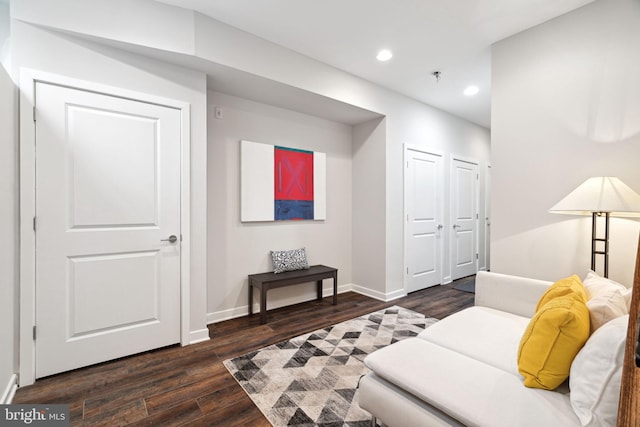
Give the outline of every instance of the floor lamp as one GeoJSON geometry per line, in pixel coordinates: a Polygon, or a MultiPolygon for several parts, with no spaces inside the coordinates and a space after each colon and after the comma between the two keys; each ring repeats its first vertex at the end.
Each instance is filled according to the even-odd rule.
{"type": "Polygon", "coordinates": [[[596,267],[596,255],[604,255],[604,277],[608,277],[609,227],[609,216],[640,216],[640,196],[617,177],[593,177],[588,179],[556,204],[548,211],[552,213],[578,215],[592,215],[591,269],[595,271],[596,267]],[[597,228],[597,217],[605,217],[605,224],[604,237],[598,237],[597,228]],[[598,248],[598,243],[601,243],[601,249],[598,248]]]}

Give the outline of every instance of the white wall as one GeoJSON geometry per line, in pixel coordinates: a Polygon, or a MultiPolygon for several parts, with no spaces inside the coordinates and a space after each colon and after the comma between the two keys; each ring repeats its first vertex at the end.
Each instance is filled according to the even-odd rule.
{"type": "MultiPolygon", "coordinates": [[[[310,264],[324,264],[338,268],[338,286],[351,283],[352,278],[351,233],[352,193],[351,126],[330,121],[216,92],[209,91],[208,192],[208,238],[209,256],[208,300],[209,322],[247,314],[248,274],[272,271],[270,250],[284,250],[305,247],[310,264]],[[323,221],[284,221],[245,223],[240,222],[240,139],[326,153],[327,199],[327,219],[323,221]],[[215,108],[221,108],[222,118],[215,118],[215,108]]],[[[314,299],[316,295],[314,283],[308,285],[276,289],[269,292],[268,308],[314,299]]],[[[328,293],[332,283],[326,280],[325,287],[328,293]]],[[[255,303],[259,302],[259,295],[255,295],[255,303]]]]}
{"type": "MultiPolygon", "coordinates": [[[[640,3],[635,0],[601,0],[496,44],[492,53],[492,118],[493,216],[491,241],[492,270],[552,280],[574,273],[584,276],[590,265],[590,218],[549,214],[547,210],[587,178],[593,176],[616,176],[640,193],[640,175],[638,167],[640,156],[640,57],[640,3]]],[[[640,222],[615,217],[611,222],[610,277],[630,285],[640,222]]]]}
{"type": "MultiPolygon", "coordinates": [[[[383,199],[385,212],[366,212],[385,222],[383,227],[374,226],[365,233],[355,233],[353,244],[364,251],[354,251],[354,262],[363,266],[372,259],[378,259],[382,250],[385,265],[374,269],[383,275],[375,275],[377,281],[383,281],[385,300],[401,294],[404,287],[403,200],[403,144],[410,144],[432,148],[447,154],[455,154],[476,159],[480,164],[480,170],[484,172],[489,159],[490,147],[490,134],[488,130],[439,110],[377,86],[367,81],[266,41],[197,13],[195,19],[195,56],[262,77],[266,78],[365,109],[386,116],[385,143],[380,145],[377,138],[364,142],[374,144],[367,148],[367,156],[377,159],[385,158],[384,187],[358,194],[359,202],[369,207],[378,207],[383,199]],[[380,245],[372,247],[366,243],[371,239],[380,245]]],[[[353,282],[358,285],[375,291],[379,286],[368,281],[374,274],[361,275],[362,267],[354,270],[353,282]]],[[[444,254],[448,256],[449,246],[447,241],[444,254]]],[[[376,175],[382,171],[377,168],[376,175]]]]}
{"type": "Polygon", "coordinates": [[[10,3],[7,1],[0,0],[0,62],[7,70],[11,70],[10,57],[11,48],[10,37],[10,3]]]}
{"type": "Polygon", "coordinates": [[[194,12],[148,0],[112,0],[104,1],[60,0],[53,2],[46,0],[11,0],[11,14],[13,19],[19,19],[32,24],[64,29],[72,34],[86,34],[107,40],[112,40],[193,55],[194,49],[193,27],[194,23],[194,12]]]}
{"type": "MultiPolygon", "coordinates": [[[[486,129],[436,109],[405,98],[389,97],[387,105],[387,142],[386,149],[387,175],[386,179],[387,251],[387,293],[392,294],[403,288],[404,268],[404,253],[403,164],[403,145],[408,144],[438,151],[444,155],[445,177],[444,184],[445,192],[443,270],[445,282],[451,280],[450,262],[450,251],[451,225],[449,221],[450,211],[449,185],[450,171],[450,160],[453,155],[477,162],[479,166],[480,194],[484,194],[484,175],[490,156],[490,131],[486,129]]],[[[479,217],[484,219],[484,202],[479,204],[479,217]]],[[[479,257],[484,257],[484,249],[481,244],[479,257]]],[[[479,225],[479,230],[483,230],[482,221],[479,225]]]]}
{"type": "MultiPolygon", "coordinates": [[[[374,128],[371,138],[365,135],[367,123],[354,127],[353,168],[366,174],[353,173],[353,186],[362,189],[353,199],[354,220],[366,215],[369,227],[359,224],[354,228],[351,281],[385,299],[402,295],[404,286],[403,201],[403,144],[410,144],[438,150],[448,156],[454,154],[476,159],[484,172],[489,156],[489,131],[481,127],[373,84],[367,81],[199,14],[146,0],[123,0],[95,1],[89,6],[78,0],[58,0],[54,6],[46,0],[16,0],[15,18],[36,24],[93,37],[102,42],[115,43],[121,48],[164,58],[207,72],[214,82],[216,69],[235,70],[295,88],[301,93],[307,93],[309,102],[329,98],[386,116],[384,122],[374,128]],[[373,176],[376,187],[365,184],[373,176]],[[377,260],[374,267],[367,266],[372,260],[377,260]],[[373,159],[374,164],[367,164],[365,159],[373,159]],[[171,28],[165,34],[162,28],[171,28]]],[[[26,49],[29,60],[39,66],[127,85],[139,85],[152,92],[156,90],[155,68],[150,61],[115,50],[101,48],[20,23],[19,32],[23,33],[21,49],[26,49]],[[58,62],[67,55],[66,49],[79,52],[73,54],[68,67],[58,62]],[[56,39],[56,43],[73,46],[51,49],[48,37],[56,39]],[[148,85],[142,77],[145,72],[153,77],[148,85]],[[133,66],[112,65],[114,61],[128,63],[133,62],[133,66]],[[27,39],[31,32],[36,37],[28,47],[27,39]],[[108,66],[94,72],[106,60],[108,66]]],[[[170,72],[167,81],[188,81],[192,73],[170,72]]],[[[207,258],[198,260],[192,276],[202,278],[207,258]]],[[[194,194],[207,198],[206,187],[198,181],[194,194]]],[[[207,253],[203,244],[192,248],[192,254],[207,253]]],[[[194,206],[194,214],[206,214],[206,205],[194,206]]],[[[207,291],[212,294],[218,291],[210,278],[207,291]]],[[[236,297],[232,295],[220,309],[224,312],[236,297]]],[[[206,126],[200,124],[191,128],[197,132],[206,132],[206,126]]],[[[242,295],[242,290],[235,289],[233,295],[242,295]]],[[[217,311],[209,298],[209,309],[217,311]]],[[[198,159],[207,159],[202,151],[198,159]]],[[[208,301],[200,291],[201,301],[208,301]]],[[[15,56],[26,56],[18,52],[15,56]]]]}
{"type": "Polygon", "coordinates": [[[389,299],[396,295],[387,294],[386,270],[386,165],[385,150],[387,135],[386,118],[379,118],[357,125],[353,127],[352,159],[353,163],[353,213],[352,224],[353,246],[353,270],[355,287],[357,291],[379,299],[389,299]]]}
{"type": "Polygon", "coordinates": [[[0,304],[0,398],[9,384],[13,374],[18,372],[17,348],[18,350],[17,334],[18,263],[18,238],[17,234],[18,226],[18,189],[17,166],[18,157],[17,126],[17,90],[5,69],[0,66],[0,200],[0,243],[0,304]]]}

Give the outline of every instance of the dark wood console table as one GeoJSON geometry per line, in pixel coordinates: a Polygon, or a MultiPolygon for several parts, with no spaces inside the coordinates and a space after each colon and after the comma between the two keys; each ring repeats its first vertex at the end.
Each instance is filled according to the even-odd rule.
{"type": "Polygon", "coordinates": [[[249,315],[253,315],[253,291],[255,287],[261,290],[260,303],[260,323],[265,324],[267,320],[267,312],[266,303],[268,290],[280,287],[317,281],[317,299],[321,301],[323,292],[322,285],[322,280],[332,278],[333,280],[333,305],[337,305],[337,269],[322,265],[315,265],[308,269],[285,272],[276,274],[272,272],[248,275],[249,289],[248,293],[249,311],[249,315]]]}

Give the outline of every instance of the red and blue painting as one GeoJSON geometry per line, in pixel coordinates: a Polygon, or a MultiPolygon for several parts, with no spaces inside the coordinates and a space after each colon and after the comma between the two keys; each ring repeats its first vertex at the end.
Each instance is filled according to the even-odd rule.
{"type": "Polygon", "coordinates": [[[274,220],[314,220],[313,152],[304,150],[274,146],[274,178],[275,184],[274,191],[275,197],[274,220]]]}
{"type": "Polygon", "coordinates": [[[325,201],[326,197],[325,180],[326,155],[323,153],[300,149],[245,141],[241,141],[241,221],[248,221],[321,220],[325,219],[325,201]]]}

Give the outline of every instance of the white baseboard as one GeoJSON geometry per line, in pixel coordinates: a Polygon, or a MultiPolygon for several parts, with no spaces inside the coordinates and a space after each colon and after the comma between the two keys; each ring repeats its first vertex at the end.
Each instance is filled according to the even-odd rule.
{"type": "Polygon", "coordinates": [[[451,283],[452,283],[452,277],[450,276],[448,276],[443,278],[443,284],[445,285],[451,283]]]}
{"type": "Polygon", "coordinates": [[[403,297],[407,295],[404,289],[402,289],[388,293],[384,293],[366,288],[356,285],[352,285],[352,289],[353,291],[372,298],[382,301],[387,302],[403,297]]]}
{"type": "MultiPolygon", "coordinates": [[[[405,290],[403,289],[387,293],[380,292],[351,283],[349,284],[344,284],[338,287],[338,294],[351,291],[382,301],[387,302],[406,296],[405,290]]],[[[247,305],[213,312],[207,314],[207,324],[216,323],[240,317],[247,316],[249,311],[247,305]]],[[[309,295],[303,296],[299,296],[288,298],[283,298],[269,304],[269,310],[303,302],[312,300],[309,295]]],[[[323,297],[328,297],[333,295],[333,291],[331,287],[323,288],[323,297]]],[[[253,309],[254,314],[259,312],[259,304],[256,302],[253,309]]]]}
{"type": "Polygon", "coordinates": [[[209,340],[209,332],[208,328],[204,328],[204,329],[193,331],[190,332],[189,337],[189,345],[209,340]]]}
{"type": "Polygon", "coordinates": [[[6,386],[4,391],[0,397],[0,404],[4,405],[7,404],[11,404],[12,401],[17,389],[17,374],[12,374],[9,378],[9,380],[6,386]]]}
{"type": "MultiPolygon", "coordinates": [[[[249,312],[248,305],[210,313],[207,314],[207,324],[216,323],[240,317],[247,316],[249,312]]],[[[268,308],[269,310],[313,300],[316,297],[304,296],[299,295],[295,297],[280,299],[272,303],[270,300],[268,308]]],[[[346,284],[338,286],[338,294],[344,293],[352,290],[352,284],[346,284]]],[[[323,289],[323,297],[328,297],[333,295],[333,287],[328,287],[323,289]]],[[[253,313],[259,313],[260,308],[258,302],[254,302],[253,313]]]]}
{"type": "Polygon", "coordinates": [[[229,320],[240,317],[247,316],[248,314],[248,306],[243,306],[230,309],[215,312],[207,313],[207,324],[217,323],[222,321],[229,320]]]}

